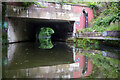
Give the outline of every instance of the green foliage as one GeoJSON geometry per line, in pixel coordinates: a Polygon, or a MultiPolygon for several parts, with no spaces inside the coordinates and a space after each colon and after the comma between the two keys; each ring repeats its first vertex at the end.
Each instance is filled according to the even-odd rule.
{"type": "Polygon", "coordinates": [[[106,30],[107,31],[112,31],[117,30],[115,31],[120,30],[120,28],[119,24],[116,24],[114,23],[109,26],[108,27],[106,30]]]}
{"type": "Polygon", "coordinates": [[[105,27],[103,26],[95,26],[87,28],[80,30],[80,31],[84,33],[85,32],[93,32],[93,31],[97,32],[101,32],[102,33],[104,31],[109,31],[120,30],[120,27],[118,23],[114,23],[110,25],[105,27]]]}
{"type": "Polygon", "coordinates": [[[81,29],[80,31],[81,33],[88,32],[93,32],[93,30],[90,26],[90,28],[81,29]]]}
{"type": "Polygon", "coordinates": [[[81,44],[84,45],[89,44],[93,44],[98,45],[99,44],[98,41],[94,40],[91,40],[87,38],[82,38],[84,39],[77,39],[77,44],[81,44]]]}
{"type": "Polygon", "coordinates": [[[44,28],[41,28],[39,35],[39,38],[50,37],[51,35],[52,33],[53,35],[54,31],[53,29],[48,27],[46,28],[42,27],[44,28]]]}
{"type": "Polygon", "coordinates": [[[120,20],[120,16],[119,3],[113,2],[112,1],[111,6],[110,4],[108,9],[104,9],[103,13],[100,14],[104,14],[103,17],[98,17],[98,20],[97,18],[94,24],[94,26],[106,26],[110,25],[111,22],[119,22],[120,20]]]}
{"type": "Polygon", "coordinates": [[[2,28],[3,26],[6,13],[6,3],[4,1],[2,4],[2,28]]]}
{"type": "MultiPolygon", "coordinates": [[[[120,3],[112,2],[111,1],[111,5],[107,8],[109,9],[104,9],[102,13],[101,12],[100,16],[93,20],[93,26],[92,27],[81,30],[79,31],[86,32],[91,32],[95,31],[98,32],[109,31],[116,30],[120,30],[120,28],[119,28],[117,23],[119,23],[120,21],[120,12],[119,7],[120,9],[119,4],[120,3]],[[111,25],[109,24],[114,23],[111,25]],[[115,23],[117,24],[114,24],[115,23]]],[[[91,4],[89,5],[94,5],[95,3],[91,4]]],[[[90,7],[93,8],[93,6],[90,7]]]]}
{"type": "Polygon", "coordinates": [[[87,44],[78,44],[74,45],[75,47],[83,49],[85,51],[87,51],[94,48],[97,48],[96,45],[90,45],[90,46],[87,44]]]}
{"type": "Polygon", "coordinates": [[[111,5],[109,5],[108,9],[104,9],[103,11],[104,12],[100,14],[103,14],[103,17],[99,16],[101,17],[98,17],[94,23],[94,26],[105,26],[105,27],[109,25],[110,25],[111,22],[119,22],[120,20],[120,16],[119,3],[113,2],[111,2],[111,5]]]}
{"type": "Polygon", "coordinates": [[[92,53],[83,53],[81,54],[87,56],[93,60],[91,60],[92,62],[95,66],[92,66],[97,68],[97,71],[94,70],[92,73],[92,76],[89,77],[94,78],[95,78],[95,73],[96,74],[99,70],[100,71],[99,74],[100,74],[102,70],[102,75],[100,76],[96,76],[97,77],[111,78],[118,78],[119,74],[119,70],[120,70],[118,62],[119,64],[120,61],[112,58],[102,56],[102,53],[97,54],[99,53],[93,55],[92,53]]]}
{"type": "Polygon", "coordinates": [[[53,45],[50,38],[45,38],[47,39],[39,39],[40,43],[39,48],[44,49],[49,49],[53,48],[53,45]]]}
{"type": "Polygon", "coordinates": [[[110,9],[105,9],[103,12],[104,15],[106,15],[110,13],[110,9]]]}
{"type": "Polygon", "coordinates": [[[34,2],[35,5],[37,5],[37,7],[44,8],[46,8],[46,6],[43,6],[37,2],[34,2]]]}
{"type": "Polygon", "coordinates": [[[46,6],[43,6],[37,2],[24,2],[25,7],[28,8],[29,8],[29,6],[33,4],[37,5],[37,7],[44,8],[46,8],[46,6]]]}
{"type": "Polygon", "coordinates": [[[46,49],[50,49],[54,46],[53,45],[51,41],[51,34],[55,33],[54,32],[54,30],[48,27],[46,28],[41,28],[41,29],[38,35],[39,43],[40,43],[39,48],[46,49]]]}
{"type": "Polygon", "coordinates": [[[109,26],[112,21],[114,17],[115,16],[109,16],[109,15],[103,18],[99,17],[98,17],[94,23],[94,26],[98,27],[99,26],[105,26],[103,27],[109,26]]]}
{"type": "Polygon", "coordinates": [[[91,9],[93,9],[93,13],[95,18],[96,18],[96,15],[95,10],[98,10],[98,8],[96,4],[96,2],[89,2],[88,4],[91,9]]]}
{"type": "Polygon", "coordinates": [[[24,2],[25,7],[27,8],[31,5],[35,3],[33,2],[24,2]]]}

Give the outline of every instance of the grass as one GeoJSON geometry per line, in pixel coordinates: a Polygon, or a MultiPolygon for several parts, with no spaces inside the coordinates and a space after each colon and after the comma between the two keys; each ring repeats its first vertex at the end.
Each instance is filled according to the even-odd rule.
{"type": "Polygon", "coordinates": [[[118,23],[112,23],[112,24],[106,27],[102,26],[95,26],[83,29],[78,31],[79,32],[83,32],[81,33],[86,32],[97,32],[110,31],[116,31],[120,30],[120,27],[118,23]]]}
{"type": "Polygon", "coordinates": [[[109,26],[108,27],[107,29],[106,27],[106,31],[113,31],[116,30],[114,31],[120,30],[120,26],[117,26],[120,24],[116,23],[117,24],[114,23],[109,26]]]}

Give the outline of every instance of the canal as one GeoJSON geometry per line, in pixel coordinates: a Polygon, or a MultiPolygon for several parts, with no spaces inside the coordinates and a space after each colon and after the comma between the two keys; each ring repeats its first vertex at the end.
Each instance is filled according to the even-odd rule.
{"type": "Polygon", "coordinates": [[[31,42],[23,42],[21,43],[15,43],[4,46],[3,47],[3,70],[2,77],[5,78],[118,78],[120,74],[119,58],[119,54],[120,52],[119,48],[114,47],[110,47],[103,45],[81,45],[81,47],[76,47],[75,45],[77,44],[73,44],[62,42],[51,42],[53,43],[53,47],[50,49],[43,49],[39,48],[39,43],[31,42]]]}

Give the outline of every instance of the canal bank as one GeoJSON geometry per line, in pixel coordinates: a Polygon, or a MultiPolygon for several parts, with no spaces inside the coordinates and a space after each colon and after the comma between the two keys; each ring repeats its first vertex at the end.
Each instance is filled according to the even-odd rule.
{"type": "Polygon", "coordinates": [[[81,38],[70,38],[66,42],[68,42],[68,43],[74,43],[77,44],[79,46],[81,44],[85,45],[85,44],[91,44],[92,45],[92,44],[95,44],[98,45],[99,44],[99,45],[107,45],[107,46],[111,46],[111,47],[120,47],[120,44],[119,43],[120,43],[120,38],[104,38],[103,37],[102,38],[101,37],[99,38],[99,37],[81,37],[81,38]],[[116,40],[109,40],[109,39],[116,39],[116,40]],[[108,40],[107,40],[108,39],[108,40]]]}

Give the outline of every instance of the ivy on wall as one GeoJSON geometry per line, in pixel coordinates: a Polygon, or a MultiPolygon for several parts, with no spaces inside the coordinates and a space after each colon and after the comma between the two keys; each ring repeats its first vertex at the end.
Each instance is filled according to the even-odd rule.
{"type": "Polygon", "coordinates": [[[95,10],[98,10],[98,8],[95,2],[88,2],[89,7],[93,10],[94,17],[96,18],[96,15],[95,10]]]}

